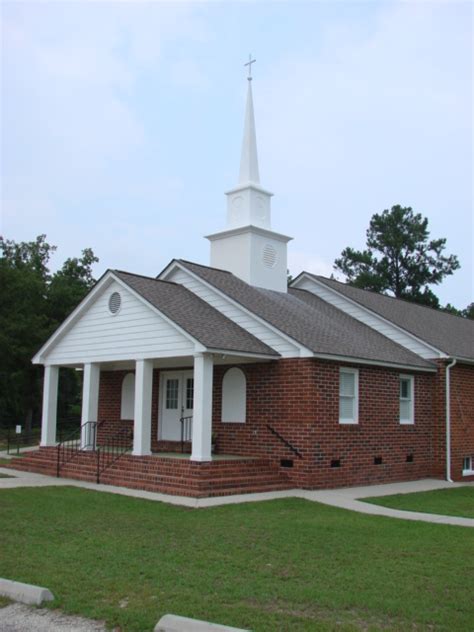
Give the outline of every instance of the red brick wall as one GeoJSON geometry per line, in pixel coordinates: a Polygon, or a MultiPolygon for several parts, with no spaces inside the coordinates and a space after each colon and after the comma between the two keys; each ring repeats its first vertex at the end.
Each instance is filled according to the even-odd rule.
{"type": "Polygon", "coordinates": [[[292,459],[295,466],[287,471],[297,484],[309,487],[332,487],[414,479],[432,475],[433,466],[434,374],[415,374],[415,425],[403,425],[399,424],[399,370],[352,365],[359,369],[359,423],[355,425],[339,425],[339,363],[302,359],[290,359],[266,364],[240,366],[247,376],[247,424],[220,423],[222,375],[227,368],[216,366],[214,394],[214,429],[218,436],[218,447],[221,452],[265,455],[273,459],[292,459]],[[268,423],[303,454],[303,459],[299,459],[265,428],[268,423]],[[340,460],[341,467],[331,467],[332,460],[340,460]],[[375,457],[382,457],[382,464],[374,465],[375,457]],[[407,455],[413,455],[413,462],[407,462],[407,455]]]}
{"type": "MultiPolygon", "coordinates": [[[[298,486],[318,488],[407,480],[444,474],[444,410],[442,389],[444,382],[442,370],[438,374],[413,372],[415,379],[415,425],[399,425],[399,371],[385,368],[351,365],[359,369],[359,423],[355,425],[340,425],[338,417],[339,395],[339,363],[309,359],[285,359],[266,363],[239,365],[247,377],[247,420],[245,424],[221,423],[222,376],[229,367],[214,366],[213,430],[217,437],[217,447],[219,453],[264,456],[279,464],[282,459],[293,460],[293,467],[285,470],[298,486]],[[300,459],[267,429],[268,423],[302,454],[300,459]],[[340,460],[341,467],[331,467],[332,460],[340,460]],[[374,465],[375,457],[382,457],[382,464],[374,465]],[[407,455],[413,455],[413,462],[407,462],[407,455]]],[[[463,445],[473,440],[472,417],[474,392],[472,366],[467,373],[460,366],[453,393],[462,391],[461,404],[453,404],[453,414],[456,418],[456,452],[453,445],[453,467],[460,471],[463,445]]],[[[106,419],[105,431],[111,432],[129,422],[120,420],[121,384],[126,372],[101,372],[99,419],[106,419]]],[[[152,421],[152,450],[163,447],[155,440],[157,435],[159,372],[155,370],[153,384],[152,421]]]]}
{"type": "Polygon", "coordinates": [[[462,462],[464,457],[469,456],[474,457],[474,366],[458,364],[450,369],[451,391],[451,461],[451,477],[457,481],[474,481],[474,476],[462,477],[462,462]]]}
{"type": "MultiPolygon", "coordinates": [[[[121,420],[121,393],[123,380],[127,374],[134,371],[101,371],[100,377],[98,419],[101,424],[98,434],[98,441],[99,445],[107,442],[107,438],[112,436],[124,427],[128,427],[133,431],[133,420],[121,420]]],[[[159,371],[154,370],[153,374],[152,401],[152,416],[151,439],[152,450],[156,449],[157,443],[156,421],[158,414],[159,384],[159,371]]]]}

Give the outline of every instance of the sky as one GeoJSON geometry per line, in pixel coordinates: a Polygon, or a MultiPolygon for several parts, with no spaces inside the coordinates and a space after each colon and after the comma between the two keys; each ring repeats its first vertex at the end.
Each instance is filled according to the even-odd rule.
{"type": "Polygon", "coordinates": [[[246,91],[246,62],[250,52],[255,58],[253,88],[261,184],[275,194],[272,200],[272,229],[295,238],[289,245],[289,268],[293,276],[304,270],[330,276],[334,260],[346,246],[363,249],[370,217],[396,204],[410,207],[428,218],[432,238],[446,237],[446,253],[458,254],[462,268],[434,289],[441,301],[462,308],[474,300],[473,151],[473,8],[470,2],[447,1],[215,2],[5,1],[1,5],[1,235],[16,241],[28,241],[43,233],[58,247],[51,269],[90,246],[101,261],[94,267],[96,276],[111,267],[154,276],[174,257],[209,264],[209,242],[202,236],[225,228],[226,202],[224,192],[237,185],[246,91]]]}

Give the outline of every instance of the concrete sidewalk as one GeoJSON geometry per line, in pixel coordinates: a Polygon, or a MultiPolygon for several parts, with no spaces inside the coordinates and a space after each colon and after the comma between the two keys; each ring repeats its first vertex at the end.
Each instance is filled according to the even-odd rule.
{"type": "Polygon", "coordinates": [[[345,488],[330,490],[304,491],[304,498],[325,504],[362,513],[410,520],[469,527],[474,527],[474,519],[394,509],[364,502],[363,498],[386,496],[398,494],[405,494],[468,486],[474,487],[474,483],[450,483],[444,480],[430,479],[422,479],[415,481],[360,487],[345,488]]]}
{"type": "Polygon", "coordinates": [[[111,493],[192,508],[202,508],[247,502],[254,502],[284,498],[296,497],[357,512],[394,518],[468,527],[474,527],[474,519],[393,509],[363,502],[363,498],[397,494],[403,494],[466,486],[474,487],[474,483],[449,483],[443,480],[423,479],[415,481],[391,484],[313,491],[298,489],[207,498],[190,498],[108,485],[90,483],[71,479],[59,478],[0,467],[0,473],[7,474],[15,478],[0,478],[0,490],[28,487],[71,486],[97,491],[111,493]]]}
{"type": "Polygon", "coordinates": [[[24,447],[19,448],[19,452],[17,452],[16,448],[12,448],[9,453],[5,450],[0,450],[0,459],[12,459],[24,453],[35,451],[39,449],[39,445],[30,446],[24,447]]]}

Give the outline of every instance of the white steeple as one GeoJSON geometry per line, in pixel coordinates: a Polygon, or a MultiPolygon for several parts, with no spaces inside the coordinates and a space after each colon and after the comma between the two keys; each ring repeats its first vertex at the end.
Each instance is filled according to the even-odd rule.
{"type": "Polygon", "coordinates": [[[259,174],[256,136],[251,81],[251,77],[248,77],[248,86],[246,108],[240,167],[240,172],[239,185],[251,183],[256,184],[260,183],[259,174]]]}
{"type": "Polygon", "coordinates": [[[211,241],[211,266],[228,270],[252,285],[285,292],[287,288],[287,242],[292,238],[271,231],[271,198],[273,194],[260,185],[252,89],[251,64],[255,62],[250,56],[247,65],[249,69],[247,95],[239,179],[238,185],[227,193],[227,223],[226,230],[206,237],[211,241]]]}

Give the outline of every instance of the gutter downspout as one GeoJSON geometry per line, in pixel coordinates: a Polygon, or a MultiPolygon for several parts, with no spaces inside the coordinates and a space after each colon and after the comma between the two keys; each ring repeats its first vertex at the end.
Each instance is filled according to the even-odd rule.
{"type": "Polygon", "coordinates": [[[451,483],[455,482],[451,479],[451,417],[450,394],[450,369],[456,365],[458,359],[454,358],[451,363],[446,366],[446,372],[445,376],[446,382],[445,390],[446,398],[446,480],[451,483]]]}

